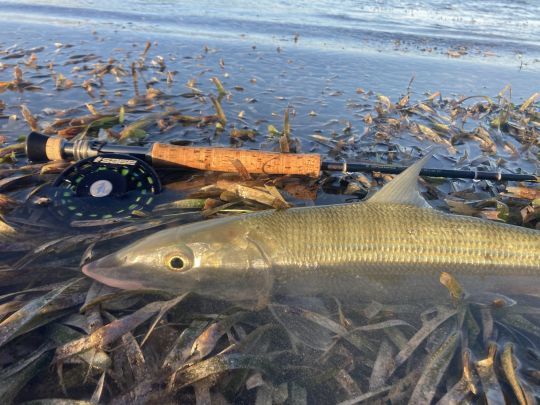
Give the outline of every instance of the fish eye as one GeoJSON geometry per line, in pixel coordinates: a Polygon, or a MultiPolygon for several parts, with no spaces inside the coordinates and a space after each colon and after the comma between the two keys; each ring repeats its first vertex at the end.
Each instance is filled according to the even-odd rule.
{"type": "Polygon", "coordinates": [[[188,260],[183,257],[182,256],[177,254],[174,254],[166,258],[166,263],[170,270],[175,271],[180,271],[185,269],[188,265],[188,260]]]}
{"type": "Polygon", "coordinates": [[[170,267],[176,269],[180,269],[184,267],[184,263],[182,259],[179,257],[177,256],[170,258],[169,263],[170,267]]]}

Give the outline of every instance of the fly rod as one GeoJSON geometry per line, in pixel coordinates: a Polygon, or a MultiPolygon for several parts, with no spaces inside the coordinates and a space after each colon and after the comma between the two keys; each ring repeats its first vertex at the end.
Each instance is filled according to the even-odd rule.
{"type": "MultiPolygon", "coordinates": [[[[154,143],[147,146],[127,146],[111,144],[95,140],[77,140],[72,142],[56,137],[50,137],[33,131],[26,139],[26,152],[29,160],[36,162],[70,159],[78,161],[106,154],[127,155],[140,159],[156,167],[180,167],[190,169],[230,172],[237,172],[238,160],[249,173],[258,173],[288,175],[302,175],[319,178],[321,171],[374,172],[397,174],[403,172],[407,167],[373,163],[348,163],[323,161],[320,154],[297,154],[219,147],[196,147],[154,143]]],[[[528,174],[519,174],[472,170],[435,169],[423,168],[419,175],[435,177],[475,179],[481,180],[539,182],[539,176],[528,174]]]]}

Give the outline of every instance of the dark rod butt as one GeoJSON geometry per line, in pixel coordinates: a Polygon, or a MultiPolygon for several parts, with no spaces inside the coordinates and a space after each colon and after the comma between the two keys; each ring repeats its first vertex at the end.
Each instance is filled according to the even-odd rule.
{"type": "Polygon", "coordinates": [[[32,132],[27,136],[26,143],[26,154],[29,160],[33,162],[44,162],[49,160],[46,153],[46,145],[49,138],[48,136],[41,134],[37,132],[32,132]]]}

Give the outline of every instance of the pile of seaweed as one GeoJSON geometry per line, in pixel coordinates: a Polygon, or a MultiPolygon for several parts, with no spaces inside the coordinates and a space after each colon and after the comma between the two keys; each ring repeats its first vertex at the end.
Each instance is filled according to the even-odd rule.
{"type": "MultiPolygon", "coordinates": [[[[412,79],[405,93],[396,100],[358,88],[356,99],[347,101],[346,108],[355,119],[322,123],[314,133],[305,133],[293,104],[264,119],[250,117],[251,96],[235,102],[234,96],[246,90],[241,85],[229,86],[225,62],[221,57],[208,90],[200,89],[195,78],[189,79],[182,94],[173,86],[176,74],[163,56],[151,56],[151,42],[138,54],[115,55],[105,62],[95,54],[77,54],[74,47],[56,43],[65,60],[60,65],[53,56],[44,62],[36,55],[44,49],[7,49],[0,52],[0,72],[9,78],[0,83],[0,113],[3,123],[0,137],[0,395],[4,402],[77,403],[338,403],[538,403],[540,396],[540,304],[536,296],[480,296],[474,291],[465,292],[450,274],[442,273],[439,281],[449,289],[447,306],[412,303],[389,305],[383,302],[362,302],[360,290],[357,302],[341,301],[339,297],[317,297],[316,304],[273,302],[265,309],[251,310],[190,293],[177,296],[158,291],[120,291],[81,276],[80,265],[145,234],[170,226],[212,217],[362,198],[392,178],[378,173],[326,173],[319,179],[249,174],[239,166],[238,173],[162,173],[168,197],[149,212],[133,212],[130,218],[58,223],[48,215],[49,199],[39,193],[69,162],[29,164],[24,157],[24,133],[32,130],[69,139],[91,138],[136,145],[158,140],[178,144],[229,144],[286,152],[317,151],[329,158],[404,163],[414,160],[427,145],[442,144],[446,152],[436,155],[442,167],[538,172],[540,115],[537,92],[518,105],[512,103],[509,85],[496,96],[446,97],[438,92],[421,96],[412,94],[412,79]],[[78,100],[66,108],[44,105],[38,110],[19,100],[22,94],[78,100]]],[[[424,193],[438,209],[540,229],[540,194],[537,187],[525,184],[497,184],[493,182],[423,179],[424,193]]],[[[206,47],[195,60],[200,61],[214,51],[206,47]]],[[[311,110],[308,119],[316,119],[318,112],[311,110]]],[[[205,66],[198,75],[213,71],[205,66]]]]}

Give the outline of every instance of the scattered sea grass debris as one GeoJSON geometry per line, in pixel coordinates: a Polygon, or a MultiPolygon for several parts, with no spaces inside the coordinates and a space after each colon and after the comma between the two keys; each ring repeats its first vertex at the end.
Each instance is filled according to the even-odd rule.
{"type": "Polygon", "coordinates": [[[155,124],[160,115],[153,115],[136,121],[124,127],[124,129],[120,132],[119,137],[119,141],[123,141],[129,139],[141,139],[146,137],[147,133],[145,129],[154,124],[155,124]]]}
{"type": "MultiPolygon", "coordinates": [[[[0,378],[5,383],[0,391],[4,400],[18,403],[38,398],[66,398],[61,401],[87,403],[158,402],[185,403],[209,400],[245,403],[264,400],[285,403],[398,403],[454,400],[473,403],[538,402],[538,358],[531,354],[539,338],[537,302],[515,304],[498,296],[482,296],[470,290],[466,299],[457,277],[445,275],[442,280],[451,294],[446,304],[435,308],[401,305],[325,302],[330,311],[298,310],[291,306],[281,307],[298,326],[278,323],[268,309],[257,311],[231,308],[230,304],[189,295],[175,298],[158,292],[120,291],[80,278],[80,260],[120,246],[137,232],[148,232],[204,216],[228,215],[321,202],[332,197],[320,186],[327,181],[253,175],[237,164],[238,173],[230,177],[207,173],[181,173],[165,186],[169,195],[152,213],[122,222],[97,221],[66,230],[53,225],[45,226],[35,214],[17,214],[43,185],[68,163],[25,166],[24,142],[16,140],[30,128],[69,139],[74,137],[117,142],[169,141],[190,145],[242,145],[244,141],[265,141],[252,147],[293,152],[300,148],[331,153],[332,159],[408,162],[427,144],[440,143],[448,149],[438,157],[439,164],[483,170],[526,171],[538,166],[540,117],[537,92],[522,102],[513,101],[510,85],[493,98],[486,95],[455,98],[437,91],[418,97],[408,88],[406,94],[377,95],[360,88],[346,107],[351,115],[317,123],[326,114],[318,100],[303,101],[280,93],[273,111],[284,111],[278,104],[291,100],[283,114],[260,112],[265,95],[264,80],[258,78],[230,84],[231,95],[216,76],[210,81],[198,78],[212,70],[200,61],[214,52],[211,48],[196,57],[187,76],[166,58],[153,54],[158,48],[149,41],[135,53],[116,53],[108,59],[90,53],[70,54],[68,45],[58,44],[67,59],[51,58],[37,50],[17,50],[4,54],[7,61],[19,59],[19,64],[2,64],[0,115],[3,125],[0,140],[0,228],[0,278],[3,290],[0,299],[0,378]],[[69,109],[52,103],[43,108],[26,95],[21,106],[21,92],[43,90],[71,102],[69,109]],[[325,329],[324,345],[306,344],[305,340],[325,329]],[[188,83],[188,92],[179,95],[175,78],[188,83]],[[268,123],[272,116],[283,120],[283,129],[268,123]],[[227,129],[226,109],[236,124],[227,129]],[[58,374],[50,365],[55,349],[58,374]],[[288,329],[301,337],[291,344],[288,329]],[[260,139],[259,134],[268,131],[269,139],[260,139]],[[304,131],[307,118],[313,127],[304,131]],[[218,96],[205,96],[213,89],[218,96]],[[233,98],[242,91],[239,103],[233,98]]],[[[453,211],[536,228],[540,221],[539,193],[535,185],[456,181],[425,184],[434,202],[450,188],[448,204],[453,211]]],[[[337,177],[338,193],[351,192],[359,183],[366,192],[382,179],[367,172],[345,182],[346,173],[337,177]]],[[[218,57],[214,61],[219,73],[233,65],[218,57]]],[[[334,88],[326,96],[345,94],[334,88]]],[[[43,198],[38,208],[47,206],[43,198]]]]}
{"type": "Polygon", "coordinates": [[[77,278],[54,290],[36,299],[29,302],[23,307],[0,323],[0,346],[4,345],[8,342],[21,334],[26,333],[55,319],[66,314],[65,310],[82,302],[81,292],[85,289],[88,284],[88,279],[77,278]]]}
{"type": "Polygon", "coordinates": [[[52,350],[46,345],[40,347],[34,352],[27,357],[19,360],[19,362],[7,368],[4,368],[0,373],[0,379],[3,383],[0,387],[0,396],[3,402],[7,404],[13,403],[19,392],[25,388],[30,380],[39,373],[44,372],[48,366],[52,358],[52,350]]]}
{"type": "Polygon", "coordinates": [[[453,301],[456,305],[462,301],[465,297],[466,293],[465,292],[457,280],[450,274],[446,272],[442,272],[439,279],[442,284],[447,288],[453,301]]]}
{"type": "MultiPolygon", "coordinates": [[[[156,301],[149,304],[130,315],[118,320],[116,320],[96,330],[92,334],[67,343],[57,349],[55,355],[56,361],[61,361],[75,355],[93,348],[101,349],[107,345],[114,342],[128,332],[132,330],[158,312],[163,308],[168,306],[171,303],[167,301],[156,301]]],[[[175,298],[171,302],[175,304],[179,301],[175,298]]]]}
{"type": "Polygon", "coordinates": [[[217,91],[220,98],[228,94],[224,87],[219,78],[215,77],[213,77],[210,79],[216,87],[217,91]]]}
{"type": "Polygon", "coordinates": [[[431,403],[435,395],[441,380],[447,369],[454,355],[458,342],[459,333],[456,331],[449,336],[441,345],[428,361],[409,400],[409,404],[431,403]]]}
{"type": "Polygon", "coordinates": [[[503,352],[501,355],[501,361],[504,373],[507,380],[510,385],[517,400],[520,405],[525,405],[534,403],[528,400],[528,396],[523,389],[515,370],[516,367],[514,363],[512,349],[513,345],[511,343],[507,343],[504,347],[503,352]]]}
{"type": "Polygon", "coordinates": [[[28,124],[31,130],[34,131],[38,132],[40,129],[37,121],[29,109],[25,104],[21,104],[21,112],[24,118],[28,124]]]}
{"type": "Polygon", "coordinates": [[[224,111],[222,107],[221,102],[220,100],[211,95],[210,99],[213,105],[217,115],[219,123],[220,123],[223,129],[227,122],[227,120],[224,111]]]}
{"type": "MultiPolygon", "coordinates": [[[[231,385],[235,376],[245,378],[258,372],[260,381],[234,391],[232,398],[242,398],[251,389],[265,390],[270,387],[280,387],[280,381],[298,373],[305,367],[314,371],[322,367],[314,358],[298,356],[289,351],[284,339],[272,338],[281,328],[271,316],[243,310],[204,316],[207,320],[198,319],[200,312],[175,311],[173,307],[192,305],[186,295],[169,300],[138,304],[120,291],[127,300],[108,301],[104,300],[86,307],[102,312],[106,323],[85,335],[66,325],[68,313],[53,319],[45,330],[59,346],[56,350],[55,362],[72,367],[78,367],[95,376],[97,384],[91,393],[106,398],[121,398],[129,392],[130,398],[145,398],[145,392],[167,392],[175,398],[186,398],[188,386],[203,388],[202,382],[212,393],[212,387],[231,385]],[[131,372],[102,379],[103,369],[112,370],[123,355],[131,372]],[[125,309],[134,305],[139,309],[125,313],[125,309]],[[148,350],[159,350],[149,357],[148,350]],[[181,327],[174,320],[183,319],[181,327]],[[160,312],[150,325],[149,320],[160,312]],[[107,311],[122,315],[118,318],[107,311]],[[74,360],[79,357],[83,363],[74,360]]],[[[323,314],[282,305],[274,305],[286,330],[303,318],[301,329],[293,328],[300,338],[295,344],[295,351],[311,350],[313,340],[324,328],[350,344],[364,357],[361,363],[339,361],[342,352],[339,343],[330,346],[325,356],[338,364],[336,371],[341,385],[347,388],[333,400],[349,404],[367,400],[395,398],[396,392],[390,389],[409,378],[408,388],[401,393],[409,403],[426,402],[436,399],[440,391],[445,399],[494,397],[506,389],[491,370],[499,367],[493,352],[487,359],[476,363],[479,381],[471,369],[469,351],[464,351],[462,373],[448,389],[447,395],[442,382],[445,375],[454,375],[450,366],[458,352],[458,322],[448,322],[456,313],[456,309],[440,307],[424,312],[424,326],[411,336],[397,356],[393,341],[387,338],[380,340],[380,332],[404,327],[405,336],[410,336],[412,325],[403,319],[391,319],[400,312],[385,312],[383,305],[377,312],[370,311],[374,322],[357,319],[348,305],[342,309],[349,320],[349,326],[345,327],[323,314]],[[412,364],[424,364],[419,373],[403,375],[403,369],[398,367],[405,362],[412,364]],[[357,378],[359,367],[370,377],[369,390],[359,390],[363,386],[357,378]],[[416,347],[434,340],[441,343],[426,353],[416,347]],[[482,384],[482,390],[477,390],[477,384],[482,384]],[[304,339],[312,342],[305,346],[304,339]]],[[[324,393],[331,385],[329,380],[310,381],[307,374],[301,380],[299,395],[309,399],[321,395],[328,400],[324,393]]],[[[509,348],[500,360],[514,392],[519,378],[514,363],[509,362],[509,348]]],[[[475,340],[469,341],[470,350],[482,353],[475,340]]],[[[294,391],[288,390],[278,395],[292,396],[294,391]]],[[[119,293],[107,287],[112,295],[120,298],[119,293]]],[[[268,393],[278,394],[273,388],[268,393]]],[[[465,322],[461,328],[469,328],[465,322]]]]}

